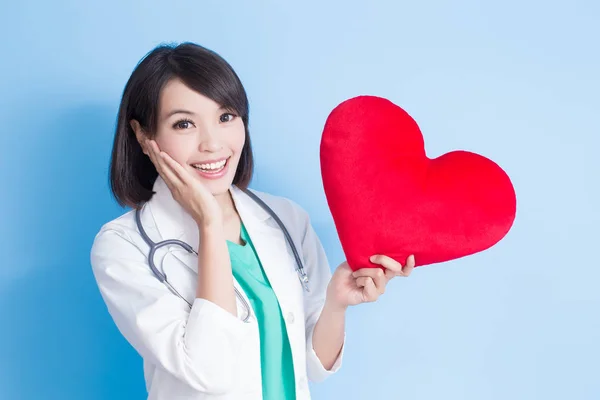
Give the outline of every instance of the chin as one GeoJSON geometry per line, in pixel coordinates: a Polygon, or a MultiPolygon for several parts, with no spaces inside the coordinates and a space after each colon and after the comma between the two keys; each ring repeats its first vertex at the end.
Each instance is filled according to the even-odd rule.
{"type": "Polygon", "coordinates": [[[216,197],[226,194],[229,190],[232,183],[232,180],[225,177],[217,181],[209,181],[201,179],[202,184],[216,197]]]}

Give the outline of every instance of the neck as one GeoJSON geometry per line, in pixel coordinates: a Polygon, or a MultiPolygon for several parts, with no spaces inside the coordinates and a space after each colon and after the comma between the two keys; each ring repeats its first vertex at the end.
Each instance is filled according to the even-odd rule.
{"type": "Polygon", "coordinates": [[[237,215],[237,211],[234,204],[233,199],[229,190],[224,193],[215,196],[216,199],[221,209],[223,221],[226,221],[232,217],[232,216],[237,215]]]}

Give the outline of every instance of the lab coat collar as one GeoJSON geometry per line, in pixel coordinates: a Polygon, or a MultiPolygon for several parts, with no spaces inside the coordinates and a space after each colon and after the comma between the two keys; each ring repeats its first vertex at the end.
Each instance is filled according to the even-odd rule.
{"type": "MultiPolygon", "coordinates": [[[[251,198],[240,189],[233,185],[229,189],[240,217],[248,232],[269,281],[281,303],[284,304],[289,288],[287,275],[291,269],[285,267],[286,262],[293,267],[294,261],[288,253],[284,234],[273,217],[251,198]]],[[[194,220],[172,196],[170,190],[164,181],[159,177],[153,187],[155,194],[148,203],[150,210],[148,218],[153,218],[160,240],[177,239],[188,244],[197,252],[200,243],[198,227],[194,220]]],[[[179,250],[170,253],[193,272],[198,273],[198,256],[179,250]]],[[[247,304],[251,303],[242,288],[234,277],[234,284],[247,304]]],[[[245,315],[245,309],[238,300],[238,316],[245,315]]]]}
{"type": "MultiPolygon", "coordinates": [[[[155,193],[147,204],[154,223],[160,236],[160,240],[175,239],[181,240],[189,244],[197,251],[199,239],[198,229],[196,223],[186,210],[174,199],[171,192],[162,177],[158,176],[153,186],[153,190],[155,193]]],[[[229,189],[235,205],[245,225],[259,226],[271,218],[270,214],[256,203],[240,189],[233,184],[229,189]]]]}

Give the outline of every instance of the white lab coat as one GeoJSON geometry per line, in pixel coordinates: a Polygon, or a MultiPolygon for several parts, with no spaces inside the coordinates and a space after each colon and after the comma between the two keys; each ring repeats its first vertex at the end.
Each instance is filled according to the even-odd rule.
{"type": "MultiPolygon", "coordinates": [[[[91,252],[91,263],[101,294],[118,329],[143,358],[146,386],[149,400],[262,399],[260,352],[258,325],[253,310],[249,322],[242,322],[246,311],[237,297],[238,318],[209,301],[196,298],[197,256],[186,252],[179,247],[163,248],[155,254],[155,265],[164,271],[170,283],[193,305],[191,309],[184,301],[172,293],[152,273],[146,260],[149,248],[137,230],[133,210],[103,226],[95,238],[91,252]]],[[[310,292],[303,291],[295,269],[295,260],[282,232],[272,217],[238,188],[232,185],[231,193],[242,220],[248,231],[269,280],[280,303],[291,345],[296,381],[297,400],[310,399],[308,380],[315,382],[321,381],[340,368],[344,349],[331,370],[325,370],[312,347],[312,334],[324,303],[326,290],[331,274],[326,256],[305,212],[298,205],[284,198],[256,192],[277,214],[287,228],[302,258],[309,278],[310,292]]],[[[154,185],[155,194],[142,212],[142,223],[149,237],[155,242],[170,239],[180,239],[198,250],[199,235],[196,223],[174,199],[164,181],[159,176],[154,185]]],[[[236,281],[235,286],[250,304],[241,287],[236,281]]]]}

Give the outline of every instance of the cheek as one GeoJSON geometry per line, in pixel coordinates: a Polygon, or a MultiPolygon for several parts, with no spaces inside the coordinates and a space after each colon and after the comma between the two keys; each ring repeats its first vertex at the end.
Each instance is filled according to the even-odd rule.
{"type": "Polygon", "coordinates": [[[233,152],[237,153],[238,158],[241,153],[245,143],[245,129],[242,123],[240,128],[236,130],[234,134],[229,136],[229,141],[228,146],[233,152]]]}
{"type": "Polygon", "coordinates": [[[230,172],[231,176],[235,175],[239,166],[240,159],[245,142],[245,130],[242,124],[242,128],[233,135],[229,136],[228,147],[233,153],[232,163],[230,165],[230,172]]]}
{"type": "Polygon", "coordinates": [[[189,147],[173,138],[166,135],[158,135],[155,139],[157,143],[160,150],[163,151],[180,164],[184,165],[187,159],[187,155],[189,147]]]}

